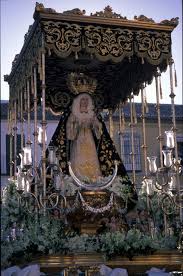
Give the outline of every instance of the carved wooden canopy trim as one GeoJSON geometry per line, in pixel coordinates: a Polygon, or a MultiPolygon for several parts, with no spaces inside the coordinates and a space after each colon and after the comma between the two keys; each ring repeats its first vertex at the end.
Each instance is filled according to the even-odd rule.
{"type": "MultiPolygon", "coordinates": [[[[109,106],[114,107],[121,99],[125,101],[130,94],[132,90],[137,94],[141,84],[144,82],[151,83],[158,66],[161,71],[165,71],[167,66],[167,62],[171,57],[171,33],[178,23],[178,18],[173,18],[170,20],[164,20],[156,24],[152,18],[148,18],[142,15],[134,17],[134,20],[129,20],[125,17],[113,12],[111,7],[107,6],[104,10],[87,16],[85,10],[75,9],[61,13],[49,8],[45,8],[43,4],[36,3],[34,17],[35,21],[26,34],[24,44],[20,54],[16,56],[12,64],[12,69],[10,75],[5,78],[8,82],[10,86],[10,98],[18,98],[20,94],[20,90],[23,90],[27,79],[32,75],[34,65],[39,75],[38,86],[40,86],[41,78],[40,63],[41,65],[41,53],[46,50],[46,98],[47,106],[51,105],[55,107],[55,112],[58,112],[71,102],[73,96],[69,91],[65,80],[70,72],[80,71],[96,78],[98,84],[95,93],[96,104],[100,107],[109,106]]],[[[38,97],[41,90],[38,87],[38,97]]]]}
{"type": "Polygon", "coordinates": [[[107,27],[90,25],[85,26],[57,21],[43,21],[42,26],[45,36],[45,40],[46,46],[54,51],[60,58],[66,58],[73,52],[78,53],[83,49],[85,49],[87,53],[92,54],[101,61],[121,62],[126,57],[130,57],[134,56],[146,58],[148,62],[154,65],[158,65],[164,59],[170,58],[171,54],[171,35],[167,32],[136,30],[124,28],[107,27]]]}

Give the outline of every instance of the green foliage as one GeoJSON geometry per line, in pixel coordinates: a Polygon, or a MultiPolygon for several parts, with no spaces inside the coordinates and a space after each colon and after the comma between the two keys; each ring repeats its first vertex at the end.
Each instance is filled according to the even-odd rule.
{"type": "Polygon", "coordinates": [[[127,232],[128,233],[121,232],[107,233],[100,236],[101,250],[106,256],[106,257],[110,258],[113,256],[118,255],[122,255],[127,256],[130,258],[134,256],[135,255],[145,254],[145,253],[149,254],[156,250],[158,247],[156,243],[151,237],[152,236],[142,234],[138,229],[132,229],[127,232]]]}
{"type": "Polygon", "coordinates": [[[50,216],[43,216],[43,214],[38,214],[36,217],[34,213],[30,213],[25,207],[20,207],[19,202],[19,195],[17,194],[16,187],[14,183],[10,183],[7,187],[4,200],[2,207],[1,218],[1,250],[3,254],[1,254],[1,265],[5,267],[11,264],[16,264],[20,259],[24,262],[30,259],[37,254],[49,254],[62,252],[63,248],[64,248],[63,244],[65,243],[65,236],[64,225],[62,221],[54,218],[50,216]],[[11,232],[12,226],[18,230],[23,229],[24,232],[16,233],[16,238],[14,241],[11,236],[11,232]]]}
{"type": "MultiPolygon", "coordinates": [[[[161,194],[155,192],[154,195],[149,198],[149,219],[150,217],[153,221],[155,226],[162,226],[163,221],[164,217],[164,213],[161,206],[162,200],[161,194]]],[[[178,209],[173,209],[173,207],[168,205],[174,205],[168,199],[166,203],[167,204],[166,209],[170,211],[171,210],[172,211],[173,210],[172,214],[170,214],[166,215],[167,221],[170,226],[174,224],[175,224],[176,218],[176,216],[179,216],[178,211],[178,209]]],[[[139,210],[147,210],[147,197],[145,192],[143,192],[139,194],[136,208],[139,210]]]]}
{"type": "MultiPolygon", "coordinates": [[[[12,265],[20,264],[20,259],[23,265],[38,255],[55,254],[53,253],[62,254],[81,252],[99,252],[103,254],[108,258],[117,255],[123,255],[131,258],[135,255],[144,254],[149,254],[156,250],[156,249],[175,248],[176,244],[176,237],[171,237],[165,238],[160,235],[153,238],[149,235],[141,232],[137,229],[132,229],[127,232],[118,232],[106,233],[98,235],[77,235],[74,233],[70,232],[66,236],[65,226],[62,220],[54,218],[50,215],[44,216],[41,214],[30,213],[25,205],[23,208],[19,203],[19,195],[16,190],[15,183],[11,183],[7,186],[4,199],[3,200],[1,216],[1,253],[1,264],[3,268],[12,265]],[[15,240],[11,239],[11,231],[12,227],[24,230],[17,232],[15,240]]],[[[126,194],[128,194],[129,190],[126,190],[126,194]]],[[[142,202],[141,206],[146,203],[142,202]]]]}
{"type": "Polygon", "coordinates": [[[92,236],[86,235],[88,234],[85,234],[81,235],[76,235],[72,237],[68,237],[67,240],[67,248],[68,252],[74,253],[75,252],[94,252],[98,251],[99,247],[99,242],[98,237],[94,235],[92,236]]]}

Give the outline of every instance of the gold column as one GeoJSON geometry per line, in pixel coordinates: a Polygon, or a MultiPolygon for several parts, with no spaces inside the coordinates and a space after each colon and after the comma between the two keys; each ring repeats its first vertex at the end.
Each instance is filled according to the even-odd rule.
{"type": "MultiPolygon", "coordinates": [[[[144,161],[144,166],[145,176],[144,178],[146,179],[148,175],[147,157],[147,152],[146,135],[146,131],[145,114],[145,104],[148,104],[146,103],[145,102],[144,95],[144,91],[145,87],[143,84],[141,87],[141,114],[142,124],[143,142],[142,147],[143,151],[144,161]]],[[[148,195],[146,192],[147,213],[148,211],[148,225],[149,231],[151,234],[151,226],[150,211],[150,200],[148,195]]]]}
{"type": "Polygon", "coordinates": [[[13,126],[14,134],[14,176],[16,176],[17,170],[17,99],[15,99],[14,104],[14,128],[13,126]]]}
{"type": "Polygon", "coordinates": [[[27,117],[28,115],[27,120],[27,144],[31,144],[31,121],[30,114],[31,116],[30,111],[30,83],[28,78],[27,83],[27,117]]]}
{"type": "Polygon", "coordinates": [[[44,215],[46,215],[46,145],[45,141],[46,123],[46,118],[45,99],[45,91],[46,87],[45,82],[45,51],[44,42],[44,38],[42,38],[42,42],[41,61],[41,76],[42,86],[41,84],[42,92],[42,120],[43,136],[42,155],[42,175],[43,191],[44,209],[44,215]]]}
{"type": "Polygon", "coordinates": [[[161,119],[160,110],[159,93],[158,78],[160,75],[160,73],[156,72],[155,78],[156,92],[156,107],[158,118],[158,135],[157,139],[159,142],[160,159],[160,166],[163,167],[163,163],[162,148],[162,140],[163,142],[161,127],[161,119]]]}
{"type": "Polygon", "coordinates": [[[173,75],[172,66],[174,62],[172,58],[171,58],[169,62],[169,66],[170,80],[170,93],[169,97],[171,98],[171,103],[172,117],[172,121],[173,125],[172,129],[174,133],[174,138],[175,150],[176,168],[176,172],[177,186],[179,198],[179,202],[180,206],[179,210],[180,220],[181,224],[183,222],[182,213],[181,199],[180,188],[180,184],[179,171],[178,173],[179,168],[178,155],[177,141],[177,137],[176,132],[177,134],[176,122],[175,109],[175,105],[174,100],[175,96],[173,82],[173,75]]]}
{"type": "Polygon", "coordinates": [[[122,134],[124,133],[125,127],[125,122],[124,113],[122,105],[122,103],[120,103],[119,106],[119,128],[120,144],[120,150],[121,158],[123,157],[122,142],[122,134]]]}
{"type": "MultiPolygon", "coordinates": [[[[159,149],[160,153],[159,151],[160,157],[160,164],[161,168],[163,167],[163,163],[162,148],[162,142],[163,140],[161,126],[161,121],[160,108],[159,95],[160,93],[158,83],[158,77],[162,76],[161,75],[157,70],[155,77],[156,93],[156,107],[158,118],[158,135],[157,139],[159,142],[159,149]]],[[[164,223],[165,235],[167,235],[167,218],[165,212],[164,214],[164,223]]]]}
{"type": "Polygon", "coordinates": [[[133,98],[134,98],[133,94],[132,93],[129,99],[130,99],[130,125],[129,123],[131,130],[131,137],[132,149],[131,153],[132,159],[132,174],[133,184],[135,184],[136,177],[135,166],[135,154],[134,149],[135,151],[134,146],[134,129],[135,125],[134,118],[134,102],[132,103],[133,98]]]}
{"type": "Polygon", "coordinates": [[[21,90],[20,93],[21,93],[20,96],[20,115],[21,129],[21,150],[23,150],[24,144],[24,125],[23,110],[23,90],[21,90]]]}
{"type": "Polygon", "coordinates": [[[142,146],[144,159],[144,165],[145,175],[146,177],[148,172],[147,165],[147,152],[146,135],[146,131],[145,116],[145,112],[144,95],[144,87],[142,84],[141,91],[141,108],[142,116],[141,114],[142,124],[142,128],[143,138],[143,142],[142,146]]]}
{"type": "Polygon", "coordinates": [[[10,167],[10,177],[14,176],[13,175],[13,154],[12,150],[13,144],[13,140],[12,125],[12,103],[10,103],[9,118],[9,137],[10,145],[9,143],[10,157],[9,155],[10,159],[9,165],[10,167]]]}
{"type": "MultiPolygon", "coordinates": [[[[33,132],[34,138],[34,170],[37,172],[38,165],[37,152],[38,137],[37,124],[37,76],[36,67],[33,68],[32,86],[32,90],[34,97],[34,134],[33,132]]],[[[35,173],[35,194],[37,198],[37,182],[38,180],[37,173],[35,173]]]]}

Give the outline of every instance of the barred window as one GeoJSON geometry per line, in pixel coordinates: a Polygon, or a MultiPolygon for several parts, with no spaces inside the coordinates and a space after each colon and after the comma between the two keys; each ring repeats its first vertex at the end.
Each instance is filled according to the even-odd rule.
{"type": "MultiPolygon", "coordinates": [[[[6,163],[6,174],[9,175],[10,173],[10,135],[7,134],[6,137],[6,161],[5,159],[6,163]]],[[[17,134],[17,148],[16,146],[17,150],[17,164],[21,163],[20,162],[20,158],[18,154],[21,152],[21,135],[19,134],[17,134]]],[[[13,135],[12,144],[12,156],[14,159],[14,137],[13,135]]],[[[25,139],[25,137],[22,138],[25,139]]]]}
{"type": "MultiPolygon", "coordinates": [[[[121,139],[121,152],[122,156],[121,157],[123,161],[125,167],[127,171],[132,171],[132,154],[131,156],[132,150],[132,144],[131,133],[129,132],[125,132],[127,133],[122,134],[121,139]]],[[[141,165],[140,146],[140,136],[138,133],[134,133],[134,148],[135,166],[135,171],[141,171],[141,165]]]]}

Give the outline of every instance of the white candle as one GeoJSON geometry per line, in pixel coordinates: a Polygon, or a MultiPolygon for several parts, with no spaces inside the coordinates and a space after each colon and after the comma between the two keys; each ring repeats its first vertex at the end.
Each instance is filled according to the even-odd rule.
{"type": "Polygon", "coordinates": [[[54,162],[54,151],[52,149],[49,153],[49,161],[52,165],[54,162]]]}
{"type": "Polygon", "coordinates": [[[174,132],[172,131],[165,131],[166,139],[166,144],[168,148],[174,148],[175,146],[174,136],[174,132]]]}
{"type": "Polygon", "coordinates": [[[172,159],[172,154],[171,150],[162,150],[162,152],[164,156],[164,165],[167,167],[171,167],[173,162],[172,159]]]}
{"type": "Polygon", "coordinates": [[[31,165],[32,163],[31,148],[29,145],[23,148],[24,153],[23,155],[24,163],[23,161],[24,165],[31,165]]]}
{"type": "Polygon", "coordinates": [[[151,156],[153,157],[147,157],[147,159],[149,163],[149,171],[152,173],[156,173],[157,169],[156,161],[157,157],[155,156],[151,156]]]}

